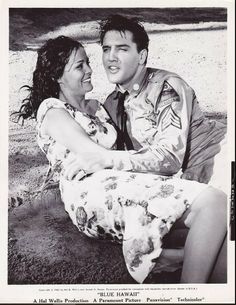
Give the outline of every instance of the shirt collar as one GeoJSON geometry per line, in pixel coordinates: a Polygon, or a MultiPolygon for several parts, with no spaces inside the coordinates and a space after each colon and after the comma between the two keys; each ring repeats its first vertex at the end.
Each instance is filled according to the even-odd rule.
{"type": "Polygon", "coordinates": [[[148,77],[148,70],[146,67],[145,70],[140,73],[140,74],[136,81],[133,85],[131,90],[127,90],[123,88],[118,84],[116,85],[116,89],[114,89],[118,92],[125,93],[123,92],[128,91],[130,95],[137,96],[145,84],[148,77]]]}

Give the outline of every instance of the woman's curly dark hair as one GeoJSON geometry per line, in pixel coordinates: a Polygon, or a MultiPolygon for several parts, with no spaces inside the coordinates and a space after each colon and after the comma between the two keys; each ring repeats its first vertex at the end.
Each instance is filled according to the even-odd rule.
{"type": "Polygon", "coordinates": [[[27,98],[23,99],[22,104],[18,112],[13,113],[17,118],[18,123],[21,119],[23,123],[25,119],[30,118],[36,118],[38,108],[43,100],[50,97],[58,98],[60,89],[59,85],[57,81],[62,75],[65,67],[73,50],[76,50],[84,46],[80,43],[70,38],[65,36],[60,36],[54,39],[49,39],[38,51],[38,56],[37,60],[36,67],[33,73],[33,77],[32,86],[25,85],[21,88],[25,88],[30,92],[27,98]]]}

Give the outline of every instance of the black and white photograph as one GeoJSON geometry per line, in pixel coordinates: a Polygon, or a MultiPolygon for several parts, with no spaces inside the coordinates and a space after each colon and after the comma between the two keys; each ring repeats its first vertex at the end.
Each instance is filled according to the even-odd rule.
{"type": "Polygon", "coordinates": [[[1,5],[4,47],[0,56],[7,73],[2,73],[4,92],[1,109],[1,142],[5,144],[1,154],[1,241],[4,245],[1,254],[0,303],[44,303],[51,304],[118,303],[235,303],[234,208],[234,105],[233,64],[234,38],[232,25],[235,21],[233,0],[212,2],[190,1],[148,2],[141,5],[137,2],[124,3],[72,1],[52,1],[50,5],[44,1],[7,2],[2,0],[1,5]]]}

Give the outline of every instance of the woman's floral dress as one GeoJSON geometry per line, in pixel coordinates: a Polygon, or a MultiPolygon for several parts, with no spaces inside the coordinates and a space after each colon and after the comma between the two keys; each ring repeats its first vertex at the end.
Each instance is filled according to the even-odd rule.
{"type": "Polygon", "coordinates": [[[170,229],[172,225],[183,213],[201,191],[205,189],[207,185],[192,181],[184,180],[172,177],[166,177],[158,175],[106,169],[85,177],[79,181],[75,180],[67,181],[63,175],[65,161],[73,157],[73,153],[46,135],[42,133],[41,124],[48,109],[53,108],[64,108],[81,126],[91,138],[95,142],[109,149],[115,148],[116,132],[110,122],[107,114],[103,107],[92,99],[87,102],[96,105],[96,115],[90,115],[79,111],[68,104],[54,98],[50,98],[43,101],[39,108],[37,116],[38,144],[48,158],[49,164],[49,169],[45,185],[47,189],[59,183],[61,195],[65,208],[74,224],[82,232],[91,237],[114,241],[122,244],[124,257],[129,273],[137,282],[142,283],[155,265],[155,259],[159,257],[162,250],[162,238],[170,229]]]}

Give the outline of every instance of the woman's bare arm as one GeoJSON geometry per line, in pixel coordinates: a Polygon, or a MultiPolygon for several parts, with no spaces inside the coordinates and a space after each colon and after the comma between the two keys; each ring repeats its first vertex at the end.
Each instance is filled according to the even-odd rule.
{"type": "Polygon", "coordinates": [[[100,153],[105,153],[108,151],[101,146],[100,146],[92,141],[84,130],[70,115],[65,109],[61,108],[52,108],[47,111],[42,126],[43,132],[50,136],[55,140],[63,145],[71,151],[78,154],[83,153],[91,152],[100,153]]]}
{"type": "Polygon", "coordinates": [[[72,152],[74,152],[78,157],[74,164],[70,164],[70,169],[71,177],[79,171],[79,169],[83,169],[90,173],[105,168],[112,168],[122,170],[131,170],[131,164],[127,152],[123,151],[115,151],[109,150],[92,141],[84,130],[70,115],[67,111],[61,108],[52,108],[47,111],[42,124],[42,131],[67,148],[72,152]]]}

